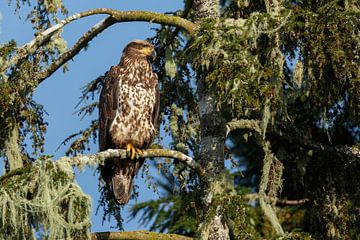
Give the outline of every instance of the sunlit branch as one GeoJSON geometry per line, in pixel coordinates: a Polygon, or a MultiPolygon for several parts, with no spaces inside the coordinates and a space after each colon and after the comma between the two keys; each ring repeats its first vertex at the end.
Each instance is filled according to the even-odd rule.
{"type": "MultiPolygon", "coordinates": [[[[81,167],[97,164],[103,164],[105,159],[107,159],[115,157],[124,159],[129,157],[129,153],[124,149],[108,149],[108,150],[96,153],[97,154],[81,155],[70,157],[63,157],[56,161],[60,163],[60,164],[67,163],[73,166],[81,167]]],[[[157,157],[162,158],[169,158],[176,159],[184,164],[196,172],[200,176],[204,176],[204,171],[202,168],[195,160],[181,152],[165,149],[145,149],[142,154],[137,154],[136,157],[142,157],[153,158],[157,157]]]]}
{"type": "MultiPolygon", "coordinates": [[[[275,212],[274,205],[275,202],[274,199],[268,197],[266,191],[268,189],[270,178],[270,173],[272,169],[271,167],[275,161],[278,161],[277,157],[271,152],[270,142],[263,140],[261,144],[264,152],[264,158],[263,162],[261,178],[259,186],[259,200],[260,206],[264,213],[267,218],[276,232],[277,235],[283,235],[284,231],[278,218],[275,212]]],[[[283,174],[281,172],[280,176],[283,174]]]]}

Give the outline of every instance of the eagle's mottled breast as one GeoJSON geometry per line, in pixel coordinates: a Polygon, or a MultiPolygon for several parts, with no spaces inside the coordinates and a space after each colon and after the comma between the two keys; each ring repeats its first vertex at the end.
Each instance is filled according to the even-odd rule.
{"type": "Polygon", "coordinates": [[[117,108],[116,115],[110,127],[110,133],[113,143],[119,147],[125,147],[126,143],[131,143],[136,147],[143,147],[149,145],[156,132],[154,124],[154,110],[156,102],[157,80],[157,75],[153,73],[149,62],[145,59],[139,59],[135,58],[129,59],[124,58],[121,63],[118,73],[117,100],[117,108]]]}

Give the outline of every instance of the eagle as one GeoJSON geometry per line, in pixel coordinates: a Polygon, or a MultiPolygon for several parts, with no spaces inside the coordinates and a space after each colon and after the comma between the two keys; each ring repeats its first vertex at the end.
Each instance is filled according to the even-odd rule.
{"type": "Polygon", "coordinates": [[[154,46],[146,40],[134,40],[127,45],[124,49],[121,57],[120,62],[117,66],[112,66],[105,76],[103,87],[100,94],[99,105],[99,145],[100,151],[111,149],[120,149],[125,148],[129,153],[129,157],[125,159],[116,158],[108,159],[105,162],[100,168],[101,177],[105,181],[107,188],[118,204],[126,204],[130,199],[134,176],[144,162],[144,158],[135,158],[136,153],[141,154],[141,149],[147,148],[151,143],[156,134],[160,100],[157,74],[153,72],[150,60],[155,58],[154,46]]]}

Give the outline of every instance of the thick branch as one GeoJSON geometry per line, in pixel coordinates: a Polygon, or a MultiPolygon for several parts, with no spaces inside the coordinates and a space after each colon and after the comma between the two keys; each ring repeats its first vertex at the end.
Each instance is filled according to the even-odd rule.
{"type": "MultiPolygon", "coordinates": [[[[144,11],[119,11],[111,9],[103,8],[96,9],[87,11],[72,15],[73,16],[69,17],[39,34],[36,38],[19,48],[16,55],[15,55],[0,68],[0,72],[3,72],[11,66],[16,64],[22,59],[32,54],[41,46],[49,40],[52,35],[53,35],[69,23],[75,20],[89,16],[93,15],[102,14],[106,14],[111,16],[114,22],[126,22],[139,21],[155,23],[175,26],[184,29],[192,35],[195,33],[196,25],[190,21],[180,17],[175,16],[171,16],[164,14],[154,12],[144,11]]],[[[106,28],[106,27],[100,31],[100,32],[106,28]]],[[[88,41],[89,42],[94,36],[88,41]]],[[[108,25],[107,27],[113,24],[108,25]]]]}
{"type": "MultiPolygon", "coordinates": [[[[108,150],[96,153],[97,154],[84,155],[80,155],[72,157],[63,157],[58,160],[59,164],[67,163],[73,166],[81,167],[96,164],[103,164],[104,160],[110,158],[116,157],[125,159],[130,156],[128,152],[124,149],[108,149],[108,150]]],[[[172,158],[177,160],[183,163],[196,172],[200,176],[204,176],[204,171],[200,165],[190,157],[181,152],[165,149],[145,149],[142,154],[137,154],[136,157],[150,157],[148,158],[157,157],[172,158]]]]}
{"type": "Polygon", "coordinates": [[[104,232],[92,233],[91,236],[91,240],[150,240],[154,239],[161,240],[190,240],[194,238],[192,238],[183,236],[175,234],[164,234],[147,231],[134,231],[132,232],[104,232]]]}

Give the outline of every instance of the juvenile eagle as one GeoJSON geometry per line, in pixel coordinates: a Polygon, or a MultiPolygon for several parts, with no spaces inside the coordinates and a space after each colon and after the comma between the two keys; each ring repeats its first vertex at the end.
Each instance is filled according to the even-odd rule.
{"type": "Polygon", "coordinates": [[[155,136],[159,111],[159,92],[157,79],[157,75],[152,70],[149,58],[153,58],[155,54],[153,45],[146,41],[140,40],[136,40],[129,43],[124,49],[119,65],[111,67],[105,77],[105,81],[100,95],[99,106],[99,140],[100,150],[126,148],[130,153],[130,157],[126,159],[110,159],[106,160],[104,165],[101,169],[101,175],[110,191],[118,204],[125,204],[129,201],[131,194],[133,178],[138,170],[144,162],[144,158],[134,159],[136,152],[141,154],[141,149],[147,148],[150,144],[155,136]]]}

